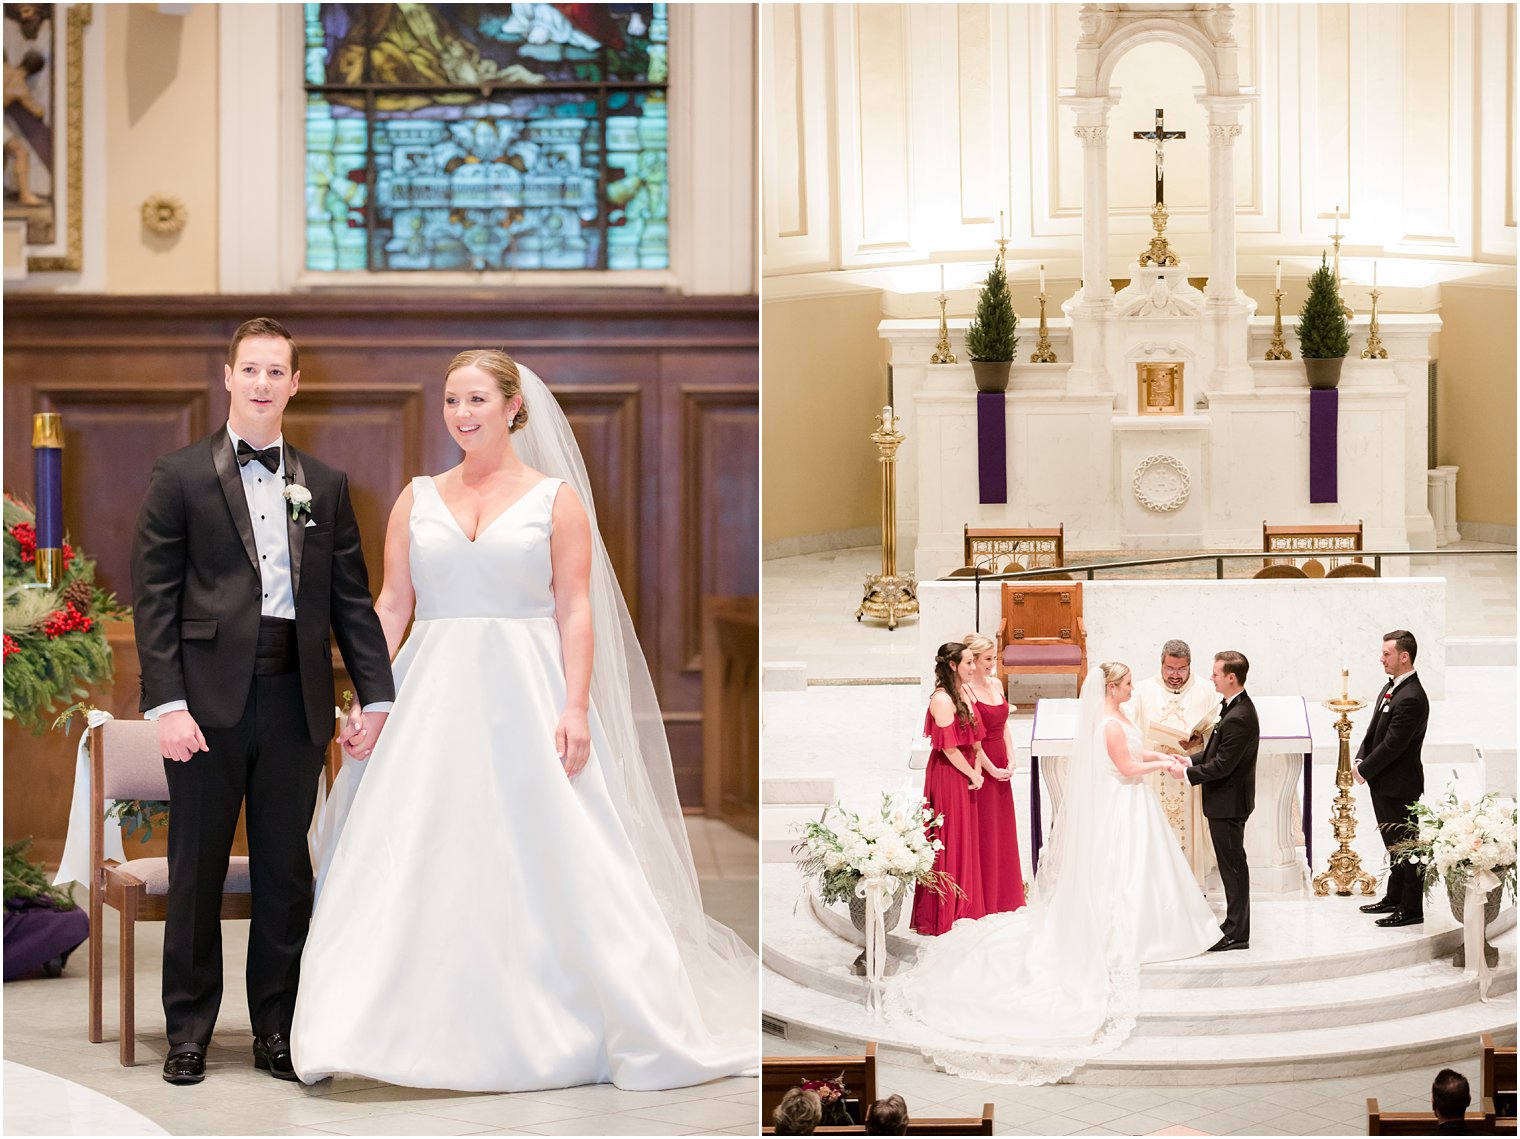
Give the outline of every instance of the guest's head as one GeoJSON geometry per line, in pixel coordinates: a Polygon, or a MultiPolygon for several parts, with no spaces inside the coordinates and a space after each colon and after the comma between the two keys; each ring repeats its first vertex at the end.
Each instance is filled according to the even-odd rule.
{"type": "Polygon", "coordinates": [[[280,435],[285,407],[298,388],[300,375],[298,351],[290,334],[281,323],[271,318],[261,317],[243,323],[236,331],[229,346],[227,362],[224,368],[224,384],[229,394],[229,425],[239,437],[258,447],[268,446],[280,435]]]}
{"type": "Polygon", "coordinates": [[[773,1113],[773,1122],[776,1134],[789,1135],[811,1135],[822,1120],[822,1103],[817,1092],[798,1087],[788,1090],[773,1113]]]}
{"type": "Polygon", "coordinates": [[[1469,1083],[1465,1076],[1449,1068],[1440,1071],[1433,1081],[1431,1095],[1433,1112],[1441,1120],[1453,1120],[1463,1118],[1471,1103],[1469,1083]]]}
{"type": "Polygon", "coordinates": [[[523,401],[520,372],[515,362],[504,352],[493,349],[473,349],[458,354],[449,365],[445,378],[444,407],[446,422],[455,441],[467,452],[475,450],[499,451],[507,436],[526,425],[528,413],[523,401]]]}
{"type": "Polygon", "coordinates": [[[1133,677],[1128,666],[1120,662],[1103,662],[1098,667],[1101,671],[1104,679],[1106,700],[1117,706],[1128,701],[1133,689],[1133,677]]]}
{"type": "Polygon", "coordinates": [[[894,1094],[876,1101],[867,1108],[865,1123],[866,1133],[877,1135],[906,1135],[909,1122],[909,1113],[902,1095],[894,1094]]]}
{"type": "Polygon", "coordinates": [[[1170,639],[1162,646],[1160,675],[1165,686],[1172,691],[1180,691],[1186,686],[1191,675],[1191,650],[1187,642],[1179,639],[1170,639]]]}
{"type": "Polygon", "coordinates": [[[968,725],[972,720],[972,712],[962,693],[962,689],[972,682],[977,672],[975,656],[964,642],[947,642],[939,647],[936,653],[934,672],[936,688],[944,690],[955,702],[957,719],[968,725]]]}
{"type": "Polygon", "coordinates": [[[1249,666],[1247,658],[1239,651],[1228,650],[1215,654],[1211,678],[1216,690],[1221,696],[1230,697],[1242,691],[1245,685],[1249,666]]]}
{"type": "Polygon", "coordinates": [[[1413,670],[1417,652],[1417,642],[1413,634],[1406,630],[1395,630],[1384,634],[1382,641],[1381,662],[1386,674],[1391,677],[1398,677],[1413,670]]]}
{"type": "Polygon", "coordinates": [[[996,644],[994,640],[978,632],[970,632],[963,637],[963,642],[973,656],[978,674],[992,676],[996,675],[997,659],[996,644]]]}

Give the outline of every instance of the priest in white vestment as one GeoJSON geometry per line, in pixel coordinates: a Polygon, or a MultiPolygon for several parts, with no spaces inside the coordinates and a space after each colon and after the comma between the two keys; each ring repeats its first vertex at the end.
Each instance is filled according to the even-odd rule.
{"type": "MultiPolygon", "coordinates": [[[[1192,673],[1190,647],[1185,641],[1175,639],[1167,641],[1162,649],[1160,673],[1135,684],[1128,711],[1147,747],[1166,753],[1201,754],[1219,716],[1219,697],[1207,678],[1192,673]]],[[[1200,788],[1185,781],[1169,779],[1162,773],[1146,776],[1161,801],[1164,813],[1201,888],[1214,864],[1212,846],[1202,809],[1200,788]]]]}

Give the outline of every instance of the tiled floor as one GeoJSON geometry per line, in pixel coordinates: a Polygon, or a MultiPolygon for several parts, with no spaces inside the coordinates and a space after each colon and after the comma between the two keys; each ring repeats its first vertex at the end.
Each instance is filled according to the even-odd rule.
{"type": "MultiPolygon", "coordinates": [[[[1174,1125],[1211,1135],[1365,1135],[1366,1129],[1365,1099],[1377,1098],[1382,1109],[1396,1111],[1428,1111],[1430,1083],[1436,1071],[1430,1068],[1395,1071],[1371,1077],[1268,1084],[1239,1084],[1226,1087],[1149,1087],[1066,1084],[1026,1088],[961,1079],[920,1068],[878,1063],[878,1095],[902,1094],[912,1115],[928,1117],[980,1115],[984,1102],[994,1104],[994,1133],[1013,1135],[1146,1135],[1174,1125]]],[[[801,1046],[767,1035],[764,1047],[767,1056],[827,1053],[827,1049],[813,1043],[801,1046]]],[[[1471,1061],[1454,1065],[1476,1084],[1480,1070],[1476,1047],[1471,1061]]]]}
{"type": "MultiPolygon", "coordinates": [[[[631,1093],[607,1085],[511,1095],[477,1095],[408,1089],[360,1079],[332,1079],[311,1087],[274,1080],[252,1068],[242,974],[248,923],[224,923],[226,987],[219,1026],[208,1054],[208,1078],[195,1087],[170,1087],[159,1076],[165,1049],[158,998],[163,926],[144,922],[137,931],[137,1066],[124,1070],[117,1060],[116,920],[107,910],[105,1007],[106,1043],[91,1046],[86,1039],[87,976],[85,946],[75,953],[63,977],[12,982],[5,985],[4,1051],[6,1060],[99,1092],[145,1116],[171,1134],[253,1135],[682,1134],[756,1134],[758,1094],[755,1078],[734,1078],[667,1092],[631,1093]]],[[[692,816],[687,826],[708,912],[756,947],[759,941],[755,840],[719,823],[692,816]]],[[[73,1116],[69,1099],[27,1090],[55,1087],[39,1077],[7,1070],[4,1109],[6,1134],[119,1134],[117,1126],[105,1131],[83,1103],[73,1116]]]]}

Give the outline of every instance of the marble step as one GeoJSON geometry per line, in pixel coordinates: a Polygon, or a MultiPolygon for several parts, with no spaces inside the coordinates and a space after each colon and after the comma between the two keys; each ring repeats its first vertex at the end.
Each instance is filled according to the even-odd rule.
{"type": "MultiPolygon", "coordinates": [[[[1070,1082],[1109,1085],[1185,1085],[1242,1082],[1280,1082],[1376,1074],[1398,1068],[1433,1067],[1469,1061],[1481,1033],[1491,1032],[1501,1044],[1515,1041],[1515,1002],[1503,995],[1492,1001],[1383,1020],[1373,1025],[1325,1026],[1282,1031],[1213,1035],[1135,1035],[1108,1054],[1089,1061],[1070,1078],[1070,1082]]],[[[913,1044],[910,1028],[871,1016],[860,1003],[830,996],[767,970],[763,979],[765,1031],[799,1042],[854,1047],[873,1040],[883,1061],[933,1069],[937,1067],[913,1044]]]]}

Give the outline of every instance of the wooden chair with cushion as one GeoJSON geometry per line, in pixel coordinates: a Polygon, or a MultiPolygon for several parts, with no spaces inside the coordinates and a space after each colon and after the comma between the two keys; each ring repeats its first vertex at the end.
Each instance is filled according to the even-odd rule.
{"type": "MultiPolygon", "coordinates": [[[[117,909],[120,921],[120,1063],[129,1067],[135,1062],[135,923],[165,920],[168,870],[166,857],[132,859],[120,864],[104,857],[104,800],[169,800],[169,790],[155,724],[149,721],[111,720],[91,729],[90,929],[89,948],[89,1040],[95,1044],[103,1041],[103,906],[117,909]]],[[[221,911],[222,919],[249,919],[252,911],[247,857],[230,858],[221,911]]]]}
{"type": "MultiPolygon", "coordinates": [[[[1369,1097],[1366,1101],[1367,1111],[1367,1135],[1427,1136],[1436,1134],[1438,1122],[1435,1112],[1385,1112],[1380,1110],[1377,1099],[1369,1097]]],[[[1464,1115],[1464,1121],[1471,1134],[1514,1134],[1512,1129],[1508,1132],[1497,1129],[1492,1099],[1485,1099],[1464,1115]]]]}
{"type": "Polygon", "coordinates": [[[762,1057],[761,1108],[761,1122],[769,1127],[775,1110],[787,1092],[810,1080],[842,1079],[847,1091],[846,1105],[854,1105],[855,1118],[863,1120],[865,1109],[878,1098],[876,1043],[868,1042],[863,1056],[762,1057]]]}
{"type": "Polygon", "coordinates": [[[1033,583],[1018,581],[1003,583],[1001,615],[997,637],[999,675],[1005,682],[1010,675],[1035,674],[1073,674],[1079,695],[1086,669],[1085,630],[1082,613],[1082,583],[1033,583]]]}

